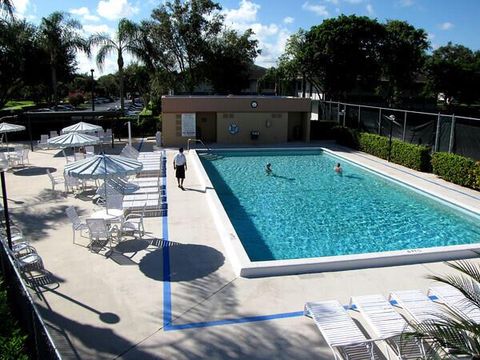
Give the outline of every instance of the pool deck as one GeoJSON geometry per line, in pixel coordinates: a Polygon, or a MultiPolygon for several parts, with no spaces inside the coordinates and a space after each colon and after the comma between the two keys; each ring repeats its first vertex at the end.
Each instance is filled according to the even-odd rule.
{"type": "MultiPolygon", "coordinates": [[[[226,254],[207,203],[205,190],[194,168],[187,169],[184,192],[177,187],[171,163],[176,150],[167,149],[167,176],[168,218],[146,218],[146,241],[127,240],[115,246],[112,251],[91,252],[86,246],[89,239],[77,237],[77,244],[73,244],[71,227],[65,215],[65,208],[72,204],[84,215],[88,215],[94,207],[87,193],[76,197],[52,190],[44,169],[51,166],[60,175],[66,162],[55,150],[39,150],[30,154],[31,166],[7,172],[9,205],[18,223],[44,260],[45,268],[51,273],[30,284],[33,296],[64,359],[287,359],[333,359],[332,353],[312,321],[301,314],[306,301],[337,299],[347,305],[351,296],[369,294],[388,294],[391,290],[419,289],[425,292],[432,283],[424,277],[429,274],[442,274],[453,271],[440,262],[377,268],[250,279],[236,277],[226,254]]],[[[354,161],[480,213],[480,193],[448,183],[431,174],[416,172],[371,156],[324,142],[311,145],[324,147],[347,160],[354,161]]],[[[364,329],[369,329],[357,312],[349,311],[364,329]]],[[[146,141],[141,149],[148,150],[152,144],[146,141]]]]}

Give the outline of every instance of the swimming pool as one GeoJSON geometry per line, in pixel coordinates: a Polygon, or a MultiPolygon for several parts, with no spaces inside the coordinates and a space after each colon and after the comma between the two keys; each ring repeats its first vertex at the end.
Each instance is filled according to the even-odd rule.
{"type": "Polygon", "coordinates": [[[201,162],[230,221],[250,261],[254,263],[281,260],[324,258],[341,258],[363,254],[386,253],[400,251],[411,254],[423,249],[475,244],[480,242],[479,217],[451,206],[350,163],[341,160],[321,150],[299,150],[264,151],[217,151],[213,154],[199,153],[201,162]],[[332,169],[338,161],[342,162],[343,175],[336,174],[332,169]],[[264,169],[267,162],[272,164],[273,174],[267,176],[264,169]]]}

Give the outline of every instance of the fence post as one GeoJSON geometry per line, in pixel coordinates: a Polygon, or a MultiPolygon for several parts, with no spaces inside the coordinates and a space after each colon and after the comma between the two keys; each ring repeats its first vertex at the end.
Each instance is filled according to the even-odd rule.
{"type": "Polygon", "coordinates": [[[347,105],[344,105],[343,114],[343,127],[347,126],[346,125],[346,119],[347,105]]]}
{"type": "Polygon", "coordinates": [[[361,123],[361,107],[359,104],[358,109],[358,129],[360,129],[361,123]]]}
{"type": "Polygon", "coordinates": [[[451,153],[453,148],[454,137],[455,123],[455,114],[453,114],[452,117],[451,127],[450,132],[449,147],[448,152],[451,153]]]}
{"type": "Polygon", "coordinates": [[[331,122],[332,116],[332,103],[333,102],[329,101],[329,113],[328,120],[330,120],[331,122]]]}
{"type": "Polygon", "coordinates": [[[339,126],[340,124],[340,102],[337,102],[337,122],[339,126]]]}
{"type": "Polygon", "coordinates": [[[379,112],[378,127],[378,134],[381,135],[381,122],[382,112],[382,108],[379,108],[379,112]]]}
{"type": "Polygon", "coordinates": [[[438,152],[439,147],[439,143],[440,129],[441,128],[440,126],[441,116],[440,111],[438,114],[436,127],[435,142],[434,148],[434,152],[438,152]]]}
{"type": "Polygon", "coordinates": [[[404,121],[403,132],[402,141],[405,141],[406,135],[406,130],[407,118],[407,114],[408,114],[405,110],[404,115],[404,121]]]}

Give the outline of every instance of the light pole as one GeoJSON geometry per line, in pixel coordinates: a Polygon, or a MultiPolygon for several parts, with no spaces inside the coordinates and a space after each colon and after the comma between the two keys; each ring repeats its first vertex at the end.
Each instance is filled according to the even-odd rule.
{"type": "Polygon", "coordinates": [[[392,140],[393,124],[400,126],[402,125],[395,121],[395,115],[392,114],[388,116],[384,116],[386,119],[390,121],[389,140],[389,144],[387,161],[390,162],[391,156],[392,144],[392,140]]]}
{"type": "Polygon", "coordinates": [[[92,84],[91,89],[91,101],[92,111],[95,111],[94,93],[94,69],[92,69],[90,70],[91,74],[91,80],[92,84]]]}
{"type": "Polygon", "coordinates": [[[8,205],[8,201],[6,189],[6,183],[5,176],[4,172],[8,170],[8,166],[9,164],[7,158],[2,158],[0,161],[0,176],[2,192],[4,212],[5,226],[7,238],[8,245],[10,249],[12,249],[11,234],[9,214],[8,205]]]}

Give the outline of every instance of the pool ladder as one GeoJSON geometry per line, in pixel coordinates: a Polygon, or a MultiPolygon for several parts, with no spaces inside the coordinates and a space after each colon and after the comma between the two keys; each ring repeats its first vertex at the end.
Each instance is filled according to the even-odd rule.
{"type": "Polygon", "coordinates": [[[199,143],[203,145],[206,148],[207,152],[211,152],[211,149],[200,139],[190,139],[189,137],[187,144],[187,149],[188,153],[190,149],[190,145],[193,141],[193,143],[199,143]]]}

